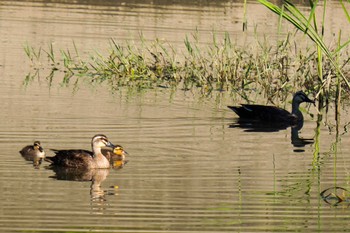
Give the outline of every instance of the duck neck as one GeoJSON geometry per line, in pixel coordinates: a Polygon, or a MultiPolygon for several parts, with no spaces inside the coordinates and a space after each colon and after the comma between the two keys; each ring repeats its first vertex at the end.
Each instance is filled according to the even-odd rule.
{"type": "Polygon", "coordinates": [[[102,148],[93,148],[95,147],[92,148],[93,152],[93,157],[96,162],[96,167],[94,168],[109,168],[110,165],[109,162],[106,157],[102,154],[101,149],[102,148]]]}
{"type": "Polygon", "coordinates": [[[97,148],[93,148],[93,157],[96,158],[102,153],[100,148],[96,149],[97,148]]]}
{"type": "Polygon", "coordinates": [[[303,116],[300,110],[299,109],[299,105],[301,104],[295,101],[293,101],[292,106],[292,114],[296,116],[298,121],[302,121],[303,120],[303,116]]]}

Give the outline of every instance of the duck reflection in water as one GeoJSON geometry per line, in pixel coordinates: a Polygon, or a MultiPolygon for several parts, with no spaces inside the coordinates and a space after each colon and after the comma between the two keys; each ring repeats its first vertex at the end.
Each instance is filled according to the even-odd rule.
{"type": "Polygon", "coordinates": [[[93,200],[105,201],[105,192],[101,187],[102,182],[106,179],[109,174],[110,170],[108,169],[80,169],[54,166],[49,168],[55,172],[55,175],[49,177],[51,178],[59,180],[76,181],[82,182],[87,181],[91,182],[90,189],[90,193],[92,201],[93,200]]]}
{"type": "MultiPolygon", "coordinates": [[[[299,137],[299,131],[303,126],[304,120],[303,115],[299,109],[300,104],[304,102],[316,104],[313,100],[309,99],[307,95],[303,91],[299,91],[294,94],[292,102],[292,112],[290,113],[284,109],[273,106],[243,104],[240,106],[227,106],[232,110],[239,116],[239,119],[234,123],[230,125],[230,128],[242,128],[249,132],[275,132],[286,129],[291,126],[291,143],[296,147],[303,147],[308,144],[312,144],[314,139],[304,139],[299,137]]],[[[294,151],[299,152],[299,149],[294,151]]]]}
{"type": "Polygon", "coordinates": [[[42,161],[45,157],[45,152],[39,141],[36,141],[32,144],[34,145],[28,145],[22,148],[19,152],[26,161],[32,161],[35,168],[39,168],[40,165],[42,161]]]}

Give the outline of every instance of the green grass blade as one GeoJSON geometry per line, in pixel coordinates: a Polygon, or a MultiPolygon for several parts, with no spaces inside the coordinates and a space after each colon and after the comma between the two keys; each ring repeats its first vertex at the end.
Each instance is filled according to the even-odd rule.
{"type": "Polygon", "coordinates": [[[342,9],[343,9],[345,14],[348,21],[350,22],[350,16],[342,0],[340,0],[340,5],[341,3],[342,9]]]}

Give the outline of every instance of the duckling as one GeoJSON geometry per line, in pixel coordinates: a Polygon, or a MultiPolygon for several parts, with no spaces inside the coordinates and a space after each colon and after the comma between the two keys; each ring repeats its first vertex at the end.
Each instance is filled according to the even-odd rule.
{"type": "Polygon", "coordinates": [[[110,166],[109,160],[102,154],[101,149],[107,147],[114,148],[114,146],[108,139],[105,135],[101,134],[97,134],[91,139],[92,152],[87,150],[79,150],[75,149],[71,150],[52,150],[55,152],[55,156],[51,157],[46,157],[46,161],[50,162],[52,166],[58,166],[67,167],[88,169],[101,168],[109,168],[110,166]]]}
{"type": "Polygon", "coordinates": [[[125,160],[126,156],[128,153],[124,150],[122,146],[118,145],[117,145],[111,150],[110,148],[104,149],[102,149],[102,154],[105,155],[106,158],[111,161],[112,160],[125,160]]]}
{"type": "Polygon", "coordinates": [[[282,123],[295,124],[299,122],[303,122],[303,115],[299,109],[299,105],[304,102],[316,104],[313,100],[309,99],[307,95],[303,91],[299,91],[294,94],[292,102],[292,112],[290,113],[284,109],[273,106],[255,105],[243,104],[240,106],[227,106],[232,110],[242,119],[253,119],[265,122],[282,123]]]}
{"type": "Polygon", "coordinates": [[[25,160],[29,161],[33,161],[34,166],[39,165],[40,165],[43,158],[45,158],[45,152],[40,143],[40,141],[36,141],[32,144],[34,145],[28,145],[22,148],[19,152],[25,160]]]}
{"type": "Polygon", "coordinates": [[[126,159],[126,155],[128,155],[128,153],[124,150],[122,146],[118,145],[117,145],[111,150],[110,148],[104,149],[102,149],[102,154],[104,154],[106,158],[110,161],[111,166],[114,168],[121,168],[128,162],[126,159]]]}

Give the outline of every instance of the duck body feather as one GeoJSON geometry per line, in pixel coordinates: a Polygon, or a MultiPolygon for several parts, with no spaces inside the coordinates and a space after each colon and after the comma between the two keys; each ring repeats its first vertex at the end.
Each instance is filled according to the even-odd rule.
{"type": "Polygon", "coordinates": [[[292,114],[286,110],[278,107],[273,106],[257,105],[242,104],[241,106],[228,106],[228,109],[229,108],[235,112],[239,117],[243,119],[258,120],[268,122],[278,122],[291,123],[291,124],[297,121],[298,119],[296,115],[292,114]]]}
{"type": "Polygon", "coordinates": [[[303,115],[299,109],[299,105],[304,102],[311,103],[315,104],[315,101],[308,98],[308,97],[303,91],[299,91],[294,94],[292,102],[292,109],[291,113],[284,109],[277,107],[273,106],[257,105],[245,104],[241,104],[241,106],[227,106],[232,110],[242,119],[253,120],[258,120],[264,122],[283,124],[296,125],[302,125],[303,119],[303,115]]]}
{"type": "Polygon", "coordinates": [[[74,168],[93,168],[94,161],[93,154],[91,151],[79,149],[67,150],[57,150],[53,149],[51,150],[55,152],[55,156],[51,157],[46,157],[45,160],[51,163],[55,166],[67,167],[74,168]]]}

